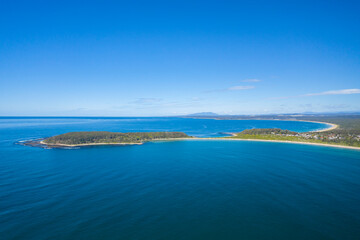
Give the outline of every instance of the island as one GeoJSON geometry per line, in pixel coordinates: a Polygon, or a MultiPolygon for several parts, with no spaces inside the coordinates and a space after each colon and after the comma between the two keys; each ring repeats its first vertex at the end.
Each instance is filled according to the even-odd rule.
{"type": "Polygon", "coordinates": [[[142,144],[145,142],[153,141],[170,140],[188,139],[193,138],[182,132],[129,132],[123,133],[119,132],[97,131],[89,131],[87,132],[71,132],[58,135],[47,138],[32,140],[21,142],[18,144],[29,146],[48,148],[78,147],[84,146],[101,145],[133,145],[142,144]]]}

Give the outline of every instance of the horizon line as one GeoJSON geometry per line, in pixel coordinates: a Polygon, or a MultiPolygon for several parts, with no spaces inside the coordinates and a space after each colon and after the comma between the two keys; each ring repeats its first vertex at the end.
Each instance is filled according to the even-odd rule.
{"type": "Polygon", "coordinates": [[[156,118],[167,117],[210,117],[233,116],[260,116],[279,115],[277,116],[284,115],[307,115],[336,114],[349,114],[360,115],[360,111],[350,111],[348,112],[318,112],[290,113],[277,113],[255,114],[225,114],[209,115],[203,114],[205,115],[198,115],[194,116],[193,114],[197,114],[197,113],[178,115],[148,116],[130,116],[132,115],[126,116],[104,116],[100,115],[96,116],[79,116],[57,115],[33,115],[35,116],[29,115],[0,115],[0,118],[14,117],[34,118],[38,117],[39,118],[117,118],[121,117],[142,118],[147,118],[152,117],[156,118]]]}

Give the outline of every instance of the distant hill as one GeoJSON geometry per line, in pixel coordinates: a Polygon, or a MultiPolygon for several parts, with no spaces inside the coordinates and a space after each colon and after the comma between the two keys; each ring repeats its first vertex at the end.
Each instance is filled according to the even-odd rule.
{"type": "Polygon", "coordinates": [[[218,114],[211,112],[202,112],[198,113],[195,113],[187,115],[185,116],[196,117],[204,116],[208,117],[219,116],[218,114]]]}

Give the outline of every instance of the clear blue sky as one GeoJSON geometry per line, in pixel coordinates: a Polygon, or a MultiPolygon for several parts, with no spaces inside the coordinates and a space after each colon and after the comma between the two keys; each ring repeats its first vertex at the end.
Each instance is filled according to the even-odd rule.
{"type": "Polygon", "coordinates": [[[158,116],[210,111],[222,114],[258,114],[271,113],[360,111],[360,1],[331,1],[322,1],[96,1],[0,1],[0,115],[97,116],[158,116]]]}

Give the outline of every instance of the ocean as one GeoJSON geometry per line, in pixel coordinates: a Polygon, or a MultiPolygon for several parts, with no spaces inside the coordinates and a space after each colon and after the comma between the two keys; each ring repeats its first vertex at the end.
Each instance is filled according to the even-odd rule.
{"type": "Polygon", "coordinates": [[[45,137],[73,131],[112,131],[125,132],[148,131],[181,131],[196,137],[219,137],[250,128],[279,128],[302,132],[326,128],[326,124],[305,122],[252,120],[222,120],[171,118],[41,118],[1,117],[0,122],[0,239],[55,239],[269,239],[360,239],[360,151],[356,150],[310,145],[268,142],[202,140],[157,142],[131,146],[97,146],[74,149],[45,149],[14,144],[19,141],[45,137]]]}

